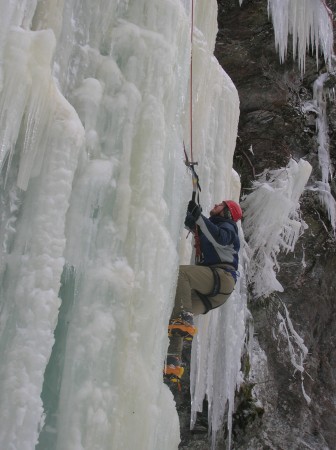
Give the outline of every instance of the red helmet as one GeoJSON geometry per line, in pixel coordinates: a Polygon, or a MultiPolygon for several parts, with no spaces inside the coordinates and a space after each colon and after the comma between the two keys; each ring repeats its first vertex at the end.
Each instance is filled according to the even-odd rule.
{"type": "Polygon", "coordinates": [[[236,222],[242,218],[242,210],[239,204],[231,200],[226,200],[222,202],[228,207],[228,208],[231,214],[233,220],[236,222]]]}

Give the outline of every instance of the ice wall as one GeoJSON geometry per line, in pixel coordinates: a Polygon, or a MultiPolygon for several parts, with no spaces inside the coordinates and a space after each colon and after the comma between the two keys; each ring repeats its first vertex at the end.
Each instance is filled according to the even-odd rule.
{"type": "Polygon", "coordinates": [[[32,31],[26,28],[32,13],[32,5],[12,2],[2,2],[1,71],[0,127],[1,159],[1,264],[0,268],[1,286],[0,351],[1,364],[0,375],[0,416],[2,424],[0,428],[0,448],[24,449],[34,448],[43,411],[40,396],[45,368],[50,355],[60,302],[58,294],[64,262],[65,241],[65,223],[79,152],[84,141],[84,129],[74,109],[61,94],[51,72],[51,63],[56,40],[51,30],[32,31]]]}
{"type": "MultiPolygon", "coordinates": [[[[168,342],[166,329],[173,301],[179,255],[190,255],[190,242],[180,238],[185,208],[191,189],[190,177],[183,164],[183,139],[189,148],[190,138],[188,113],[190,62],[190,2],[186,0],[97,0],[0,1],[0,95],[1,220],[0,417],[0,448],[17,450],[138,449],[176,449],[179,441],[179,425],[172,394],[162,382],[162,370],[168,342]]],[[[239,198],[239,181],[231,169],[238,122],[238,96],[235,88],[212,55],[216,33],[216,1],[197,0],[195,7],[193,90],[194,156],[199,162],[199,172],[202,182],[202,204],[205,211],[214,202],[225,197],[239,198]]],[[[216,388],[211,381],[194,382],[203,391],[216,388]]],[[[230,356],[236,375],[240,352],[230,356]]],[[[227,306],[229,317],[234,318],[235,308],[227,306]]],[[[221,318],[218,314],[205,320],[217,320],[219,329],[221,318]]],[[[206,341],[207,328],[199,336],[199,341],[206,341]]],[[[232,399],[236,379],[229,384],[232,399]]],[[[244,325],[240,320],[239,337],[244,325]]]]}

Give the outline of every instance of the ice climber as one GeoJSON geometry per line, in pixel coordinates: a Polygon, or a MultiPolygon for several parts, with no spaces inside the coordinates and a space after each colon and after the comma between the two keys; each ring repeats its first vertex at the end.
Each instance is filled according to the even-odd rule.
{"type": "Polygon", "coordinates": [[[194,234],[194,238],[199,241],[200,253],[200,261],[195,265],[183,265],[179,266],[179,272],[174,305],[168,329],[170,341],[165,369],[165,379],[179,383],[184,371],[182,361],[183,339],[192,339],[197,331],[193,319],[193,315],[206,314],[211,310],[224,304],[233,291],[237,280],[238,262],[238,255],[240,244],[236,222],[242,218],[242,211],[239,204],[231,200],[226,200],[214,206],[208,218],[203,215],[201,207],[191,199],[188,205],[187,213],[184,224],[194,234]]]}

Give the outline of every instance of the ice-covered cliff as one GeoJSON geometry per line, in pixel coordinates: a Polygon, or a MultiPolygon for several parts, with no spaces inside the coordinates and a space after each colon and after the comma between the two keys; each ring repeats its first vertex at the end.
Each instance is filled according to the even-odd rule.
{"type": "MultiPolygon", "coordinates": [[[[189,82],[190,71],[191,2],[186,0],[86,1],[2,1],[0,22],[1,98],[0,102],[1,212],[1,257],[0,388],[1,448],[27,450],[38,449],[176,449],[180,438],[178,420],[171,392],[162,382],[162,372],[168,341],[166,329],[171,309],[180,254],[188,259],[190,242],[181,237],[184,211],[191,191],[190,177],[183,163],[183,140],[190,150],[189,82]]],[[[239,197],[239,179],[231,172],[238,120],[238,97],[235,87],[213,56],[217,25],[217,3],[203,0],[195,3],[193,35],[193,153],[199,164],[199,174],[202,180],[202,205],[206,211],[217,198],[239,197]]],[[[239,336],[242,340],[244,323],[241,319],[239,336]]],[[[236,377],[231,373],[233,390],[236,377]]],[[[239,362],[239,352],[232,356],[239,362]]]]}
{"type": "MultiPolygon", "coordinates": [[[[201,203],[206,213],[217,200],[239,197],[240,181],[232,166],[238,124],[239,102],[236,88],[213,55],[217,29],[217,2],[213,0],[58,0],[0,0],[0,165],[1,169],[0,262],[0,448],[15,450],[172,449],[179,445],[179,426],[173,396],[162,382],[162,370],[168,344],[167,325],[172,307],[178,264],[190,261],[191,245],[183,233],[184,211],[191,192],[190,176],[184,164],[183,143],[190,154],[191,142],[202,186],[201,203]]],[[[192,423],[205,395],[209,401],[209,422],[215,438],[226,412],[230,427],[235,388],[240,379],[240,359],[245,337],[246,293],[244,256],[242,252],[239,282],[234,295],[223,308],[198,319],[199,335],[194,342],[191,375],[192,401],[192,423]]],[[[279,25],[276,42],[282,54],[287,35],[301,27],[296,42],[310,42],[311,37],[301,25],[315,18],[306,10],[308,19],[287,24],[292,16],[274,0],[270,4],[274,23],[279,25]]],[[[320,42],[322,25],[314,23],[314,43],[320,42]]]]}

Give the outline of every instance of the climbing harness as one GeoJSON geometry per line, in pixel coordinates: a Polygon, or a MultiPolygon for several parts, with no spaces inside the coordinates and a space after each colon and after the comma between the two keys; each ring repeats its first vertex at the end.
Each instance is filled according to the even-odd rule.
{"type": "Polygon", "coordinates": [[[214,282],[212,290],[208,293],[207,294],[203,294],[197,291],[197,293],[202,301],[206,309],[205,313],[206,313],[214,308],[213,307],[209,297],[214,297],[220,293],[220,278],[216,268],[209,266],[209,269],[212,271],[214,282]]]}
{"type": "Polygon", "coordinates": [[[224,293],[226,292],[220,292],[220,278],[218,270],[223,270],[230,273],[234,279],[234,273],[235,273],[234,269],[230,269],[226,267],[218,267],[206,266],[212,271],[214,282],[213,287],[211,291],[207,294],[203,294],[198,291],[196,291],[202,302],[206,310],[204,314],[208,313],[210,310],[215,309],[222,305],[222,303],[214,307],[211,302],[210,298],[216,296],[220,294],[225,295],[229,295],[233,292],[224,293]]]}

